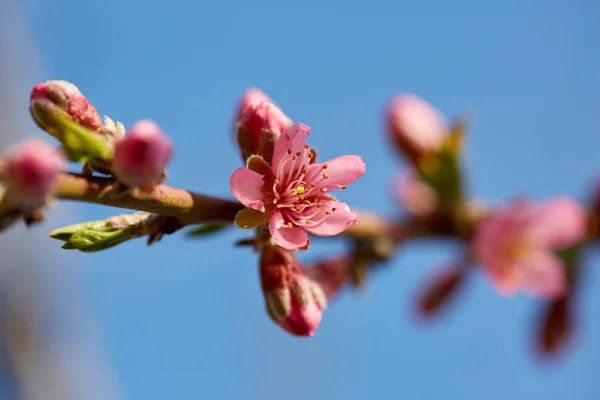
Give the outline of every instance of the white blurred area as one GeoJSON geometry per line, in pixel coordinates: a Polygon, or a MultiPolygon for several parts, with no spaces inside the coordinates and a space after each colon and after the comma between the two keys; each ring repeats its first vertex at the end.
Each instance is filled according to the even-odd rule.
{"type": "MultiPolygon", "coordinates": [[[[72,205],[58,204],[48,212],[46,222],[29,230],[20,225],[0,234],[0,400],[110,400],[118,397],[111,371],[102,355],[90,316],[83,307],[78,287],[80,267],[66,262],[59,244],[46,236],[52,229],[65,224],[66,213],[76,212],[72,205]]],[[[44,78],[27,29],[27,25],[18,0],[0,0],[0,152],[10,145],[39,134],[28,114],[28,96],[32,85],[44,78]]]]}

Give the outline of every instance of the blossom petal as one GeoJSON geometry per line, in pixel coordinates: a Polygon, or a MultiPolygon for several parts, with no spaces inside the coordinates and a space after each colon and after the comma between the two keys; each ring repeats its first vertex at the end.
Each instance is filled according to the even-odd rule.
{"type": "Polygon", "coordinates": [[[559,197],[551,200],[544,204],[533,229],[538,238],[554,249],[562,249],[573,245],[582,240],[586,233],[587,226],[587,219],[585,211],[582,206],[572,199],[565,197],[559,197]]]}
{"type": "Polygon", "coordinates": [[[532,255],[530,262],[527,266],[526,270],[526,280],[527,290],[533,295],[542,298],[554,299],[563,295],[566,289],[567,285],[563,264],[554,254],[540,251],[532,255]]]}
{"type": "Polygon", "coordinates": [[[296,123],[285,129],[275,144],[272,162],[272,171],[276,176],[280,165],[284,161],[286,157],[293,157],[297,152],[301,152],[301,156],[297,158],[298,164],[308,164],[308,154],[311,150],[306,148],[306,138],[311,134],[311,130],[307,125],[300,123],[296,123]],[[290,155],[287,150],[292,150],[290,155]]]}
{"type": "MultiPolygon", "coordinates": [[[[337,235],[356,223],[357,219],[357,214],[351,211],[347,204],[345,203],[333,201],[328,201],[323,208],[322,214],[323,213],[331,212],[325,217],[322,222],[317,225],[313,226],[309,224],[305,225],[304,228],[311,233],[318,236],[330,236],[337,235]],[[332,212],[333,208],[336,210],[332,212]]],[[[321,215],[316,217],[316,219],[323,216],[321,215]]]]}
{"type": "Polygon", "coordinates": [[[346,186],[352,183],[365,174],[366,166],[361,157],[354,155],[345,155],[320,164],[313,164],[308,167],[308,172],[305,179],[308,183],[313,183],[320,188],[324,188],[328,191],[346,186]]]}
{"type": "Polygon", "coordinates": [[[263,176],[246,168],[239,168],[234,171],[230,178],[230,184],[232,193],[241,203],[247,207],[264,212],[265,208],[264,208],[262,188],[263,188],[263,176]]]}
{"type": "Polygon", "coordinates": [[[289,227],[285,222],[281,213],[277,212],[270,217],[269,222],[269,230],[276,244],[286,249],[293,249],[305,247],[308,243],[308,236],[305,230],[296,226],[289,227]]]}
{"type": "Polygon", "coordinates": [[[521,263],[513,263],[507,264],[484,264],[483,267],[491,281],[492,286],[496,292],[503,296],[508,297],[514,296],[517,292],[523,288],[525,279],[523,273],[524,267],[521,263]]]}

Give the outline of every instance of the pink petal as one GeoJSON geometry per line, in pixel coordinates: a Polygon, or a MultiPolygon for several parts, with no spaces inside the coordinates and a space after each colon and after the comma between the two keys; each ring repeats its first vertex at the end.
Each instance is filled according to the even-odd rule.
{"type": "Polygon", "coordinates": [[[286,249],[291,249],[302,248],[308,244],[308,235],[303,229],[296,226],[289,227],[289,226],[285,224],[282,214],[277,212],[270,217],[269,222],[269,230],[276,244],[286,249]]]}
{"type": "Polygon", "coordinates": [[[308,172],[305,179],[310,183],[314,183],[318,188],[324,188],[328,191],[349,185],[365,174],[366,166],[361,157],[354,155],[342,156],[321,164],[313,164],[308,167],[308,172]]]}
{"type": "Polygon", "coordinates": [[[520,264],[511,263],[513,264],[484,264],[484,268],[491,280],[491,283],[494,289],[500,294],[507,297],[515,295],[518,291],[522,289],[524,283],[523,270],[523,266],[520,264]]]}
{"type": "Polygon", "coordinates": [[[262,188],[263,188],[263,176],[246,168],[239,168],[234,171],[230,178],[230,184],[232,193],[241,203],[247,207],[264,212],[265,208],[264,208],[262,188]]]}
{"type": "Polygon", "coordinates": [[[356,223],[357,219],[357,214],[351,211],[347,204],[330,200],[329,202],[323,202],[324,206],[321,213],[314,218],[318,219],[323,217],[322,213],[329,212],[331,213],[324,218],[323,222],[315,226],[305,225],[305,229],[312,234],[319,236],[330,236],[337,235],[356,223]],[[333,212],[330,211],[334,208],[337,209],[333,212]]]}
{"type": "Polygon", "coordinates": [[[549,201],[543,205],[535,224],[534,230],[535,234],[549,246],[554,249],[562,249],[576,244],[584,238],[587,228],[587,218],[586,213],[582,206],[572,199],[565,197],[559,197],[549,201]]]}
{"type": "Polygon", "coordinates": [[[275,145],[272,162],[272,172],[277,175],[280,164],[285,158],[286,156],[293,157],[296,152],[301,152],[301,158],[297,159],[299,162],[308,163],[307,150],[305,147],[306,143],[306,139],[311,133],[310,129],[307,125],[300,123],[295,123],[288,128],[283,132],[275,145]],[[292,152],[291,156],[288,152],[289,148],[292,152]]]}
{"type": "Polygon", "coordinates": [[[546,252],[537,252],[532,257],[527,266],[525,278],[528,291],[533,295],[542,298],[554,299],[563,295],[566,289],[567,285],[563,263],[554,254],[546,252]]]}

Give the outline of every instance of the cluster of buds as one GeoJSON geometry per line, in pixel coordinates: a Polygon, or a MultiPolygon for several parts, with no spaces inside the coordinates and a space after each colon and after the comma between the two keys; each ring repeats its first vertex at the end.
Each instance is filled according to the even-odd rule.
{"type": "Polygon", "coordinates": [[[58,139],[71,160],[84,162],[86,171],[94,171],[114,176],[125,187],[136,190],[140,193],[150,193],[156,185],[162,182],[166,176],[166,166],[173,155],[173,146],[171,141],[154,122],[145,120],[137,122],[127,132],[122,124],[105,116],[104,123],[96,109],[74,84],[63,81],[49,81],[37,85],[33,88],[30,98],[30,110],[34,120],[40,127],[58,139]]]}

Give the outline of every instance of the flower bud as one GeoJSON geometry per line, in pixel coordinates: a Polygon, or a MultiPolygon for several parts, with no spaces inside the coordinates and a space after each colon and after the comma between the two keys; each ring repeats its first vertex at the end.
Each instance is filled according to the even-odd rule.
{"type": "Polygon", "coordinates": [[[401,153],[410,160],[413,164],[417,164],[422,157],[438,149],[442,143],[444,135],[448,129],[447,123],[442,115],[429,104],[422,99],[414,95],[408,94],[401,94],[389,101],[386,113],[386,118],[387,128],[391,139],[401,153]]]}
{"type": "Polygon", "coordinates": [[[397,199],[408,211],[416,215],[423,217],[429,216],[437,210],[439,203],[436,192],[428,185],[420,180],[414,169],[409,169],[402,172],[394,188],[397,199]]]}
{"type": "Polygon", "coordinates": [[[61,154],[51,146],[45,142],[37,139],[33,139],[26,142],[15,149],[6,159],[6,173],[4,178],[9,191],[27,206],[37,206],[42,205],[53,190],[60,171],[63,166],[65,161],[61,154]]]}
{"type": "Polygon", "coordinates": [[[251,106],[257,105],[264,101],[271,102],[272,104],[272,101],[267,94],[266,94],[261,90],[257,88],[249,88],[243,95],[238,103],[235,113],[234,121],[236,124],[240,121],[243,114],[246,109],[251,106]]]}
{"type": "Polygon", "coordinates": [[[551,355],[562,349],[568,342],[572,335],[573,331],[574,325],[571,307],[571,299],[568,297],[562,297],[550,303],[547,307],[541,319],[538,334],[538,348],[542,354],[551,355]]]}
{"type": "Polygon", "coordinates": [[[97,131],[103,126],[101,118],[94,106],[84,97],[76,86],[66,81],[48,81],[37,85],[33,87],[30,97],[30,105],[32,115],[35,121],[41,128],[46,130],[51,129],[55,125],[54,116],[61,110],[65,112],[73,121],[92,131],[97,131]]]}
{"type": "Polygon", "coordinates": [[[267,162],[271,162],[275,143],[283,131],[291,125],[291,120],[275,105],[269,101],[263,101],[257,104],[253,104],[245,108],[238,121],[237,128],[237,138],[243,160],[246,161],[250,156],[255,154],[263,156],[267,162]]]}
{"type": "Polygon", "coordinates": [[[464,272],[455,268],[449,268],[439,272],[427,285],[423,291],[419,295],[417,302],[417,310],[420,316],[427,318],[432,317],[440,312],[449,303],[459,290],[464,280],[464,272]]]}
{"type": "Polygon", "coordinates": [[[305,276],[292,252],[277,246],[269,246],[264,248],[261,256],[260,265],[261,286],[264,294],[267,311],[270,317],[287,332],[296,336],[313,336],[321,321],[323,311],[326,307],[326,297],[318,284],[305,276]]]}
{"type": "Polygon", "coordinates": [[[173,154],[173,146],[171,141],[163,132],[157,124],[149,120],[142,120],[133,125],[124,138],[116,142],[112,170],[118,180],[125,185],[131,188],[139,188],[146,189],[162,182],[166,176],[165,169],[173,154]]]}

